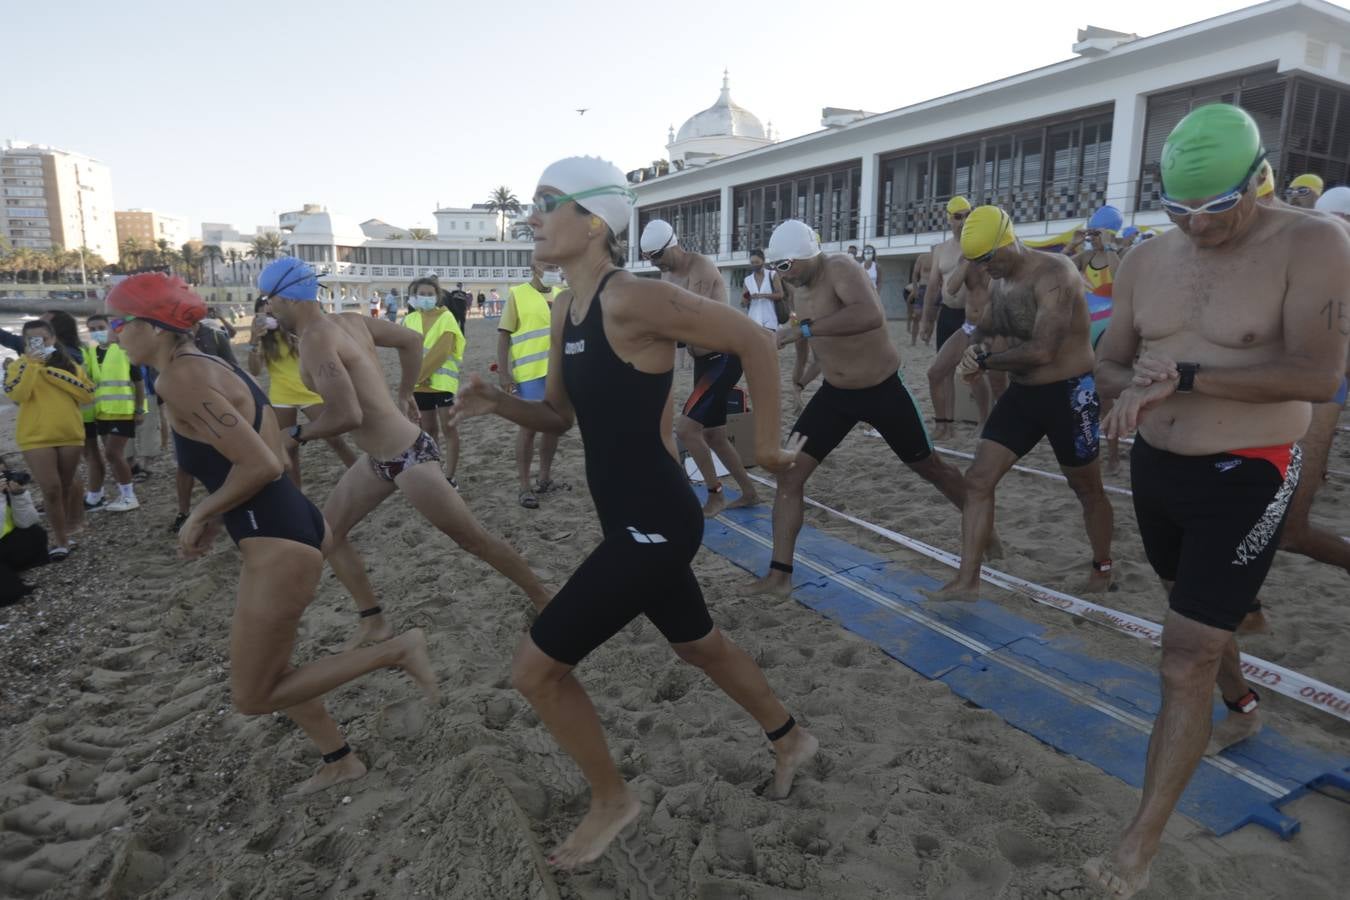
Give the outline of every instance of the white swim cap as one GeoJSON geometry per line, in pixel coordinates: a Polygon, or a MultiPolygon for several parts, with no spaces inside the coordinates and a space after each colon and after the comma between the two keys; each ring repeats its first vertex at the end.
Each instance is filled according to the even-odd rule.
{"type": "Polygon", "coordinates": [[[602,219],[616,236],[624,232],[629,224],[630,214],[636,202],[636,195],[629,187],[624,173],[611,163],[597,157],[571,157],[557,161],[545,169],[538,182],[539,186],[550,186],[570,195],[577,193],[576,202],[602,219]]]}
{"type": "Polygon", "coordinates": [[[1350,187],[1338,186],[1328,190],[1317,199],[1315,206],[1316,211],[1345,215],[1350,215],[1350,187]]]}
{"type": "Polygon", "coordinates": [[[783,260],[797,260],[813,258],[821,252],[817,238],[811,228],[804,222],[795,219],[782,222],[773,230],[765,255],[766,261],[775,262],[783,260]]]}
{"type": "Polygon", "coordinates": [[[639,243],[640,251],[645,254],[661,251],[679,245],[672,226],[667,222],[660,219],[652,219],[642,231],[639,243]]]}

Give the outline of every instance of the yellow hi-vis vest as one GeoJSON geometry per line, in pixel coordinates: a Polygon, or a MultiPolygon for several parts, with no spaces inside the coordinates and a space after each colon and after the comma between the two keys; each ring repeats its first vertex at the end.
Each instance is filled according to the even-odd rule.
{"type": "MultiPolygon", "coordinates": [[[[84,366],[91,382],[96,384],[98,368],[96,353],[97,343],[90,343],[84,350],[85,361],[84,366]]],[[[92,400],[88,403],[80,406],[83,423],[95,423],[95,404],[92,400]]]]}
{"type": "Polygon", "coordinates": [[[546,377],[548,372],[548,360],[551,342],[551,311],[549,302],[560,290],[555,287],[548,298],[539,292],[528,282],[510,288],[517,316],[517,329],[511,333],[509,354],[512,380],[518,384],[546,377]]]}
{"type": "Polygon", "coordinates": [[[15,527],[12,510],[9,501],[4,501],[5,508],[3,524],[3,529],[0,533],[0,538],[7,536],[15,527]]]}
{"type": "Polygon", "coordinates": [[[465,338],[453,313],[443,308],[428,329],[424,324],[422,311],[416,310],[408,313],[403,322],[404,326],[423,334],[424,355],[434,347],[446,332],[453,332],[457,337],[455,348],[428,380],[433,391],[445,393],[457,393],[459,386],[459,363],[463,357],[465,346],[465,338]]]}
{"type": "Polygon", "coordinates": [[[93,348],[86,356],[86,370],[95,384],[95,418],[102,420],[129,420],[136,416],[135,396],[131,373],[131,364],[124,350],[116,344],[108,344],[103,361],[98,361],[97,350],[93,348]]]}

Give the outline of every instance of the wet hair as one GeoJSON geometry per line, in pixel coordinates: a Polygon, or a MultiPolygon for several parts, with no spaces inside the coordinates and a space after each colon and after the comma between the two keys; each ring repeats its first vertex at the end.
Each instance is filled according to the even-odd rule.
{"type": "Polygon", "coordinates": [[[49,327],[55,337],[57,343],[66,348],[79,348],[81,344],[77,321],[69,313],[62,310],[49,310],[46,314],[50,316],[49,327]]]}
{"type": "MultiPolygon", "coordinates": [[[[25,322],[20,331],[25,337],[34,331],[41,329],[46,331],[54,337],[54,352],[46,359],[44,365],[61,369],[73,375],[76,370],[76,366],[66,347],[62,343],[58,333],[51,323],[38,319],[25,322]]],[[[67,318],[74,321],[67,313],[61,313],[67,318]]]]}
{"type": "MultiPolygon", "coordinates": [[[[606,224],[607,251],[613,265],[619,268],[624,268],[626,264],[624,245],[620,242],[611,228],[606,224]]],[[[579,215],[590,216],[595,214],[574,201],[574,206],[579,215]]]]}

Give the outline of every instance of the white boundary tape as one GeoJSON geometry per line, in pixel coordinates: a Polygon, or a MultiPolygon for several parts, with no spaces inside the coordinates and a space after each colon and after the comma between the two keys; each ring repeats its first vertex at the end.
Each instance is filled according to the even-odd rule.
{"type": "MultiPolygon", "coordinates": [[[[908,604],[899,603],[848,577],[831,571],[807,559],[797,558],[797,562],[878,605],[926,627],[982,655],[987,656],[1070,699],[1083,703],[1145,735],[1151,734],[1153,721],[1128,712],[1102,700],[1090,691],[1079,689],[1038,668],[926,615],[908,604]]],[[[1251,770],[1223,756],[1207,756],[1203,761],[1275,798],[1284,797],[1292,789],[1251,770]]],[[[718,521],[759,544],[771,548],[772,541],[720,515],[718,521]]]]}
{"type": "MultiPolygon", "coordinates": [[[[1013,465],[1013,470],[1024,473],[1036,475],[1067,483],[1067,479],[1064,475],[1021,465],[1013,465]]],[[[934,445],[936,451],[943,454],[973,461],[975,454],[934,445]]],[[[1128,489],[1104,484],[1103,487],[1106,492],[1128,496],[1132,496],[1132,491],[1128,489]]]]}
{"type": "MultiPolygon", "coordinates": [[[[981,566],[981,579],[995,586],[1025,596],[1040,604],[1086,618],[1156,645],[1161,643],[1162,627],[1157,623],[1084,600],[987,567],[981,566]]],[[[1242,671],[1249,680],[1331,715],[1350,722],[1350,692],[1258,658],[1243,654],[1241,658],[1242,671]]],[[[952,568],[959,568],[958,556],[865,520],[837,510],[806,496],[806,503],[952,568]]],[[[776,488],[775,482],[751,474],[752,479],[776,488]]]]}

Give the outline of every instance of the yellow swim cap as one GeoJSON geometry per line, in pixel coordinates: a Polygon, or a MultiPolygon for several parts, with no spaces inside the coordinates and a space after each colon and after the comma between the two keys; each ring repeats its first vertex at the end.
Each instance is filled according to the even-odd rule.
{"type": "Polygon", "coordinates": [[[1273,170],[1270,164],[1267,160],[1263,160],[1258,170],[1258,185],[1256,195],[1259,199],[1272,195],[1275,191],[1273,170]]]}
{"type": "Polygon", "coordinates": [[[966,197],[958,195],[951,198],[948,202],[946,208],[949,215],[961,212],[965,212],[971,210],[971,205],[966,197]]]}
{"type": "Polygon", "coordinates": [[[975,208],[967,218],[960,240],[963,256],[968,259],[976,260],[1012,243],[1014,239],[1013,225],[1008,214],[998,207],[986,205],[975,208]]]}
{"type": "Polygon", "coordinates": [[[1290,184],[1290,188],[1294,188],[1305,187],[1320,195],[1324,190],[1324,181],[1320,176],[1313,174],[1302,174],[1292,180],[1290,184]]]}

